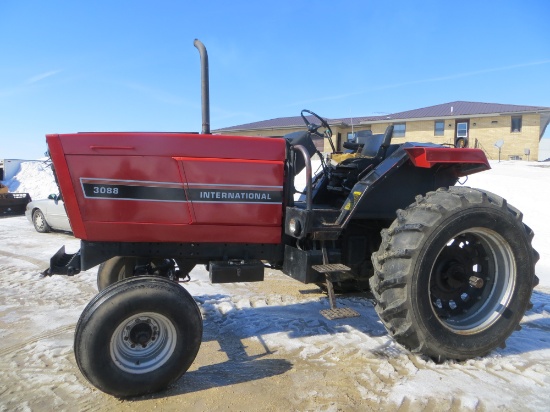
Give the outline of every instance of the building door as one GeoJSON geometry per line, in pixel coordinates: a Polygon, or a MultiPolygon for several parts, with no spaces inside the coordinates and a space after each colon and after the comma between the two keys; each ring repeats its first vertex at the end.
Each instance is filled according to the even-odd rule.
{"type": "Polygon", "coordinates": [[[469,119],[457,120],[455,127],[455,147],[463,148],[468,147],[469,129],[469,119]]]}

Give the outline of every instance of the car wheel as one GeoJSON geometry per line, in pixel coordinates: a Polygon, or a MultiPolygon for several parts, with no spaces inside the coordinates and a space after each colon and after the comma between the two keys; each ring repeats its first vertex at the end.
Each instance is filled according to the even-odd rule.
{"type": "Polygon", "coordinates": [[[37,232],[42,233],[46,233],[51,231],[51,228],[47,222],[43,214],[40,209],[36,209],[33,213],[33,224],[37,232]]]}

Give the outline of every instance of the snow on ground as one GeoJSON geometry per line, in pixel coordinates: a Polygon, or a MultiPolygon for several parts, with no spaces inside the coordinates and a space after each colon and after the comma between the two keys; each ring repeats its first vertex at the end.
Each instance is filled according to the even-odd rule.
{"type": "MultiPolygon", "coordinates": [[[[199,304],[204,320],[203,344],[196,360],[188,372],[168,390],[157,395],[122,401],[104,394],[90,386],[78,371],[72,350],[72,338],[77,320],[84,306],[97,292],[95,284],[96,268],[71,278],[57,276],[39,280],[38,275],[61,245],[66,245],[68,253],[78,250],[78,240],[65,233],[39,234],[23,216],[0,219],[0,406],[0,411],[25,410],[179,410],[385,410],[481,411],[486,410],[548,410],[550,394],[550,226],[545,211],[550,201],[550,169],[545,164],[520,162],[492,163],[493,169],[470,177],[465,184],[496,192],[524,212],[524,220],[535,232],[534,245],[541,255],[536,271],[542,283],[534,290],[532,307],[523,319],[522,328],[509,338],[506,348],[498,349],[485,357],[463,362],[449,362],[439,365],[410,353],[392,341],[379,321],[370,301],[363,295],[338,297],[339,305],[353,308],[362,315],[358,318],[328,321],[319,314],[319,310],[328,307],[327,298],[314,286],[301,284],[276,271],[266,271],[266,282],[237,284],[210,285],[206,269],[198,267],[191,272],[192,281],[185,285],[199,304]]],[[[37,183],[44,175],[24,167],[28,177],[16,176],[23,187],[43,187],[52,182],[37,183]]]]}

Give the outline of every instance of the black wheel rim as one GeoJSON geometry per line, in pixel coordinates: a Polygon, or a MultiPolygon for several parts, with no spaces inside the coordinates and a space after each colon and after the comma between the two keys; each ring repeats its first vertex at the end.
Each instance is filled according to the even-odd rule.
{"type": "Polygon", "coordinates": [[[511,300],[516,273],[515,261],[509,243],[499,234],[486,228],[472,228],[466,232],[462,232],[449,239],[439,253],[432,268],[429,285],[430,298],[433,310],[438,320],[447,328],[456,333],[463,334],[476,333],[494,324],[502,315],[511,300]]]}

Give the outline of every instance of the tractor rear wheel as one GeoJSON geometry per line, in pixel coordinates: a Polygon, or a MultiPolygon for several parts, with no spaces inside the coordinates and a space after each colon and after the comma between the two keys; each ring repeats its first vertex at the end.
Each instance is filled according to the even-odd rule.
{"type": "Polygon", "coordinates": [[[85,308],[76,326],[74,349],[76,361],[81,372],[90,383],[104,392],[121,397],[136,396],[159,391],[165,388],[184,374],[193,362],[199,349],[202,337],[202,319],[198,306],[190,294],[178,284],[165,278],[157,276],[141,276],[130,278],[117,282],[100,292],[85,308]]]}
{"type": "MultiPolygon", "coordinates": [[[[175,276],[175,273],[172,269],[170,274],[165,268],[174,265],[167,265],[167,259],[161,259],[153,260],[147,265],[141,265],[137,268],[137,258],[116,256],[99,265],[97,277],[97,283],[98,291],[101,291],[110,285],[118,281],[134,276],[152,274],[171,278],[175,276]]],[[[178,260],[176,261],[179,271],[179,277],[185,277],[193,268],[196,264],[178,260]]]]}
{"type": "Polygon", "coordinates": [[[462,360],[485,355],[498,346],[503,347],[506,339],[516,330],[529,304],[532,290],[539,282],[533,271],[539,254],[531,247],[533,233],[522,221],[522,214],[503,199],[491,193],[465,187],[451,187],[428,193],[425,197],[418,196],[415,203],[397,213],[397,218],[389,228],[382,231],[382,245],[372,258],[376,273],[370,281],[372,291],[378,303],[376,309],[384,325],[396,341],[412,351],[422,353],[437,361],[451,359],[462,360]]]}

